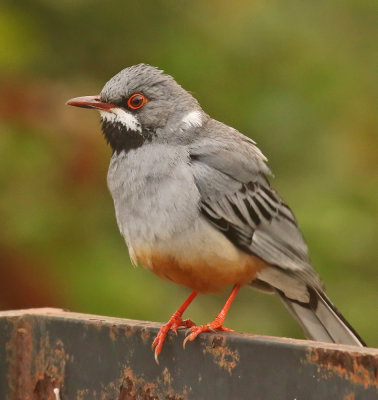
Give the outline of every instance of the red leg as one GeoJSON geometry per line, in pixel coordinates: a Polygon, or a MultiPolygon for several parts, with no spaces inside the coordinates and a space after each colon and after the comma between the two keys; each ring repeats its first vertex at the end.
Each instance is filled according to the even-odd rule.
{"type": "Polygon", "coordinates": [[[184,312],[197,295],[197,292],[193,291],[181,306],[177,310],[171,317],[167,323],[161,327],[157,335],[152,344],[152,349],[156,348],[155,349],[155,359],[158,364],[158,357],[160,353],[165,339],[169,330],[171,330],[177,334],[177,329],[181,326],[187,327],[191,327],[195,325],[191,320],[182,320],[182,316],[184,312]]]}
{"type": "Polygon", "coordinates": [[[226,331],[232,331],[232,329],[227,328],[223,327],[223,323],[225,319],[227,313],[230,307],[240,288],[240,285],[235,285],[232,290],[224,306],[216,317],[213,321],[207,324],[200,326],[193,326],[188,329],[188,335],[184,341],[183,346],[185,347],[187,341],[193,341],[200,333],[205,332],[217,330],[226,331]]]}

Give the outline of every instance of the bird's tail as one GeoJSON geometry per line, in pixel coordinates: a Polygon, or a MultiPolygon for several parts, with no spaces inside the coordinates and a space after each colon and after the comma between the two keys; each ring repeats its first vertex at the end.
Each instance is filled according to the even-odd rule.
{"type": "Polygon", "coordinates": [[[319,341],[358,346],[367,346],[362,339],[336,308],[325,294],[318,289],[311,288],[307,287],[310,295],[310,301],[306,303],[299,302],[286,297],[284,293],[276,288],[276,290],[284,304],[301,326],[307,338],[319,341]]]}

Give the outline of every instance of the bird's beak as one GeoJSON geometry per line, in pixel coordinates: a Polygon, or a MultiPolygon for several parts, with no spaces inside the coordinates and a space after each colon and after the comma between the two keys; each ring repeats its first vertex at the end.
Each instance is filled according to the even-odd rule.
{"type": "Polygon", "coordinates": [[[98,110],[111,112],[112,108],[116,107],[115,105],[110,103],[102,102],[99,96],[82,96],[84,97],[79,97],[70,99],[65,103],[68,105],[85,108],[89,108],[98,109],[98,110]]]}

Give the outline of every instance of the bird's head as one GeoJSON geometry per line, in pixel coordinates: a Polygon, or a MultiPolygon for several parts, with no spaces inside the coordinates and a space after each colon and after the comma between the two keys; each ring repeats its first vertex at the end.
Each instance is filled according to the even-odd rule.
{"type": "Polygon", "coordinates": [[[201,125],[207,117],[203,112],[197,101],[170,76],[157,68],[144,64],[139,64],[124,69],[113,77],[107,82],[99,95],[74,98],[66,103],[73,106],[96,109],[100,112],[103,132],[113,151],[118,152],[137,148],[147,141],[157,140],[156,141],[169,143],[173,141],[185,142],[189,140],[193,130],[201,125]]]}

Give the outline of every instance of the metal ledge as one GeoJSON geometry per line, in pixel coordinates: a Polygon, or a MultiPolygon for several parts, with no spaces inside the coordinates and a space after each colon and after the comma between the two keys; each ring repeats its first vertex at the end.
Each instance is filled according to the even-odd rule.
{"type": "Polygon", "coordinates": [[[337,345],[308,341],[233,333],[216,333],[202,334],[184,350],[182,346],[184,331],[180,331],[177,338],[173,333],[167,337],[158,366],[154,360],[150,345],[161,324],[139,321],[74,313],[56,309],[46,308],[0,312],[0,400],[15,400],[223,400],[245,399],[264,400],[328,400],[374,400],[378,398],[378,353],[376,349],[337,345]]]}

